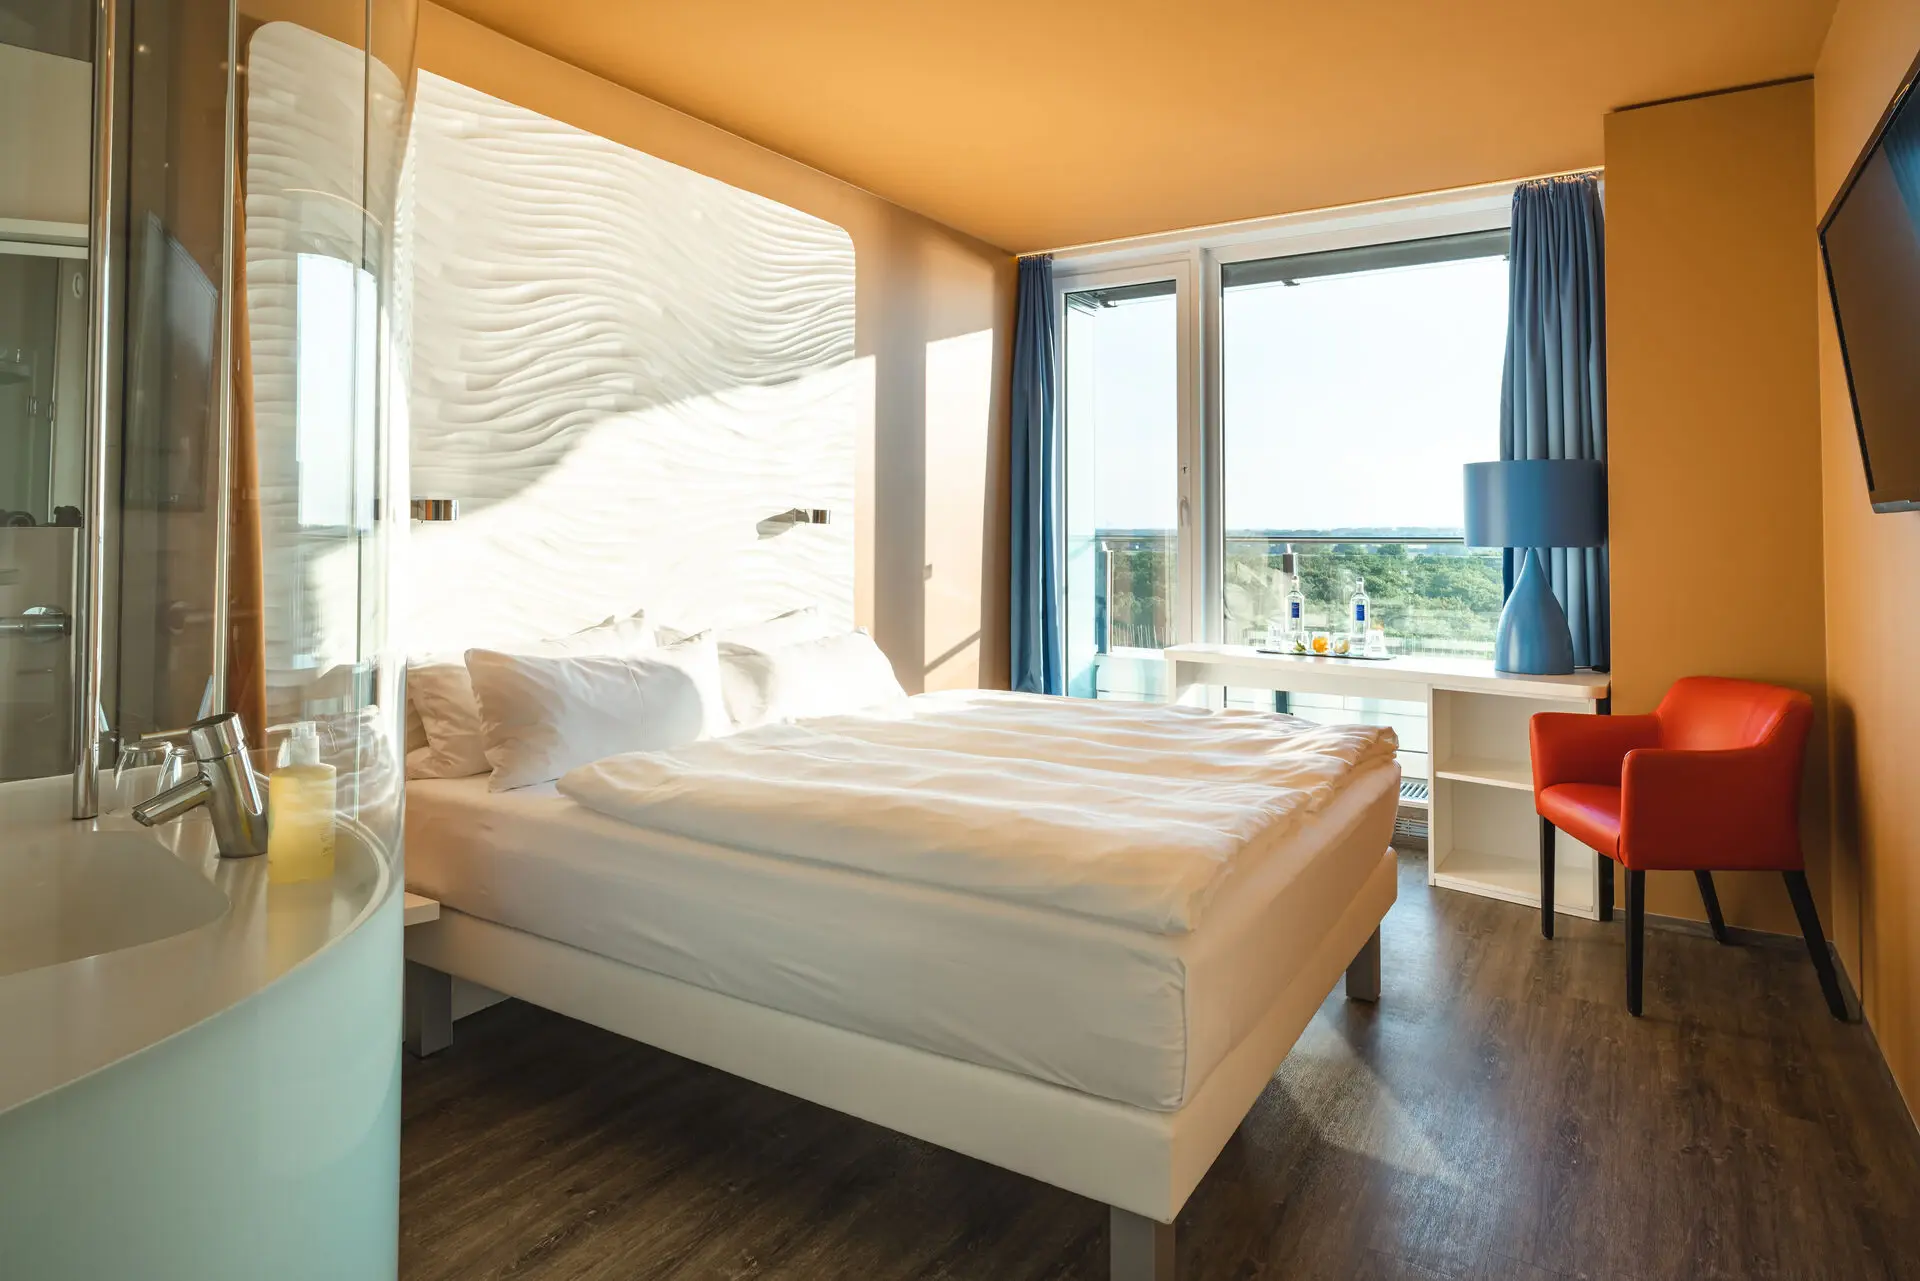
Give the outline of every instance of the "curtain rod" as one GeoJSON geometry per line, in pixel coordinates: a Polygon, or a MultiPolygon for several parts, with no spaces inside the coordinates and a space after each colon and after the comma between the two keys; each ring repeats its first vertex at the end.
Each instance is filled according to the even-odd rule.
{"type": "Polygon", "coordinates": [[[1515,187],[1531,182],[1602,174],[1605,167],[1598,165],[1538,174],[1514,179],[1460,186],[1318,207],[1294,210],[1219,223],[1169,229],[1098,241],[1079,243],[1016,254],[1016,260],[1099,250],[1117,250],[1133,244],[1173,237],[1203,238],[1211,235],[1230,234],[1236,229],[1250,227],[1282,217],[1323,215],[1363,209],[1369,206],[1424,197],[1454,196],[1499,187],[1515,187]]]}

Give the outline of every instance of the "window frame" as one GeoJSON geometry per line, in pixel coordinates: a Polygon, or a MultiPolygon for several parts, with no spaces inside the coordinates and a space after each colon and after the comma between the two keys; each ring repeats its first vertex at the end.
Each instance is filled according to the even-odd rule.
{"type": "Polygon", "coordinates": [[[1069,293],[1175,277],[1178,292],[1180,397],[1179,460],[1180,528],[1175,641],[1219,643],[1225,632],[1224,570],[1226,557],[1224,428],[1223,268],[1231,264],[1509,229],[1514,181],[1071,248],[1054,253],[1054,300],[1057,343],[1056,386],[1062,389],[1059,430],[1063,479],[1067,436],[1065,405],[1065,297],[1069,293]]]}
{"type": "MultiPolygon", "coordinates": [[[[1201,481],[1194,460],[1199,448],[1200,414],[1196,352],[1198,300],[1191,256],[1182,254],[1147,258],[1121,265],[1063,274],[1056,263],[1053,300],[1055,328],[1055,387],[1059,389],[1058,400],[1062,518],[1060,525],[1063,542],[1071,520],[1067,514],[1068,492],[1067,322],[1065,301],[1070,294],[1171,280],[1175,287],[1176,343],[1176,436],[1177,440],[1175,594],[1172,620],[1176,643],[1194,640],[1198,634],[1192,628],[1203,567],[1194,516],[1202,509],[1201,481]]],[[[1060,549],[1065,564],[1065,546],[1060,549]]]]}

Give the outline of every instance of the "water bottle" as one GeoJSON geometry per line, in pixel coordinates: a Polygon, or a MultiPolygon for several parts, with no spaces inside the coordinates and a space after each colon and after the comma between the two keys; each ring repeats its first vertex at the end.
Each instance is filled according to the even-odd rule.
{"type": "Polygon", "coordinates": [[[1350,635],[1354,640],[1364,643],[1371,622],[1369,598],[1365,589],[1364,578],[1359,578],[1350,603],[1350,635]]]}

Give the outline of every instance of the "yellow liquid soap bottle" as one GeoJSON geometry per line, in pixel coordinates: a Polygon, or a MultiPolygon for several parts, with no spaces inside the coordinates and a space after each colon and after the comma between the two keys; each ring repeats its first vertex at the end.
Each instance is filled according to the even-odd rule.
{"type": "Polygon", "coordinates": [[[332,879],[335,863],[336,769],[321,761],[318,728],[312,721],[293,724],[281,751],[280,764],[269,776],[269,835],[267,856],[270,883],[289,883],[332,879]]]}

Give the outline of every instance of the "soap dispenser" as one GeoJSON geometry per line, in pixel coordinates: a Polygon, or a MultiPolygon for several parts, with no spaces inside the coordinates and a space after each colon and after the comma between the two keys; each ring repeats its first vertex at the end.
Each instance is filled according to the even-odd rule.
{"type": "Polygon", "coordinates": [[[310,721],[293,724],[282,747],[279,766],[269,775],[269,831],[268,848],[269,882],[278,883],[331,880],[335,868],[335,843],[336,769],[321,760],[318,726],[310,721]]]}

